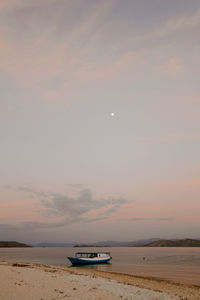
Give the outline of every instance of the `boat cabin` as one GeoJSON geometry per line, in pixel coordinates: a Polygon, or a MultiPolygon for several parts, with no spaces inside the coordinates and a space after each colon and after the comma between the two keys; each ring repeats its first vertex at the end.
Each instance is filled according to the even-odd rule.
{"type": "Polygon", "coordinates": [[[110,258],[110,252],[78,252],[74,255],[76,255],[76,258],[96,258],[103,257],[107,257],[109,256],[110,258]]]}

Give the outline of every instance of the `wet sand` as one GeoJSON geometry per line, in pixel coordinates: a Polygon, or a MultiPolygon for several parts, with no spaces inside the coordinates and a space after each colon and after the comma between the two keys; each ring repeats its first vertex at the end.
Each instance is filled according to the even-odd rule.
{"type": "Polygon", "coordinates": [[[51,300],[60,299],[81,299],[85,300],[96,299],[105,299],[112,300],[116,299],[139,300],[172,300],[179,299],[196,300],[200,299],[200,287],[196,286],[176,283],[170,281],[153,278],[123,274],[73,267],[69,268],[47,265],[28,263],[6,262],[0,262],[0,281],[1,285],[0,292],[0,299],[12,300],[19,299],[51,300]]]}

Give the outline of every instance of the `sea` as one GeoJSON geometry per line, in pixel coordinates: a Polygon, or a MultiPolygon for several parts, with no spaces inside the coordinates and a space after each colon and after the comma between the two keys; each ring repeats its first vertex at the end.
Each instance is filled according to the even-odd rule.
{"type": "Polygon", "coordinates": [[[112,259],[111,263],[105,264],[82,266],[79,268],[88,268],[96,270],[129,274],[171,280],[175,282],[190,284],[200,286],[200,247],[130,247],[102,247],[98,248],[94,247],[90,248],[84,247],[85,248],[63,247],[50,247],[36,248],[0,248],[0,261],[23,262],[28,262],[61,266],[72,267],[67,257],[70,256],[74,256],[75,252],[79,252],[84,251],[89,252],[102,251],[111,252],[112,259]]]}

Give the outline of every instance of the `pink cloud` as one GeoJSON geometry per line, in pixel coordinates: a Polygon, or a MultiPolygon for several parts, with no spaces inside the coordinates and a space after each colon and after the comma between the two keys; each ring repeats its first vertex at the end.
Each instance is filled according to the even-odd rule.
{"type": "Polygon", "coordinates": [[[1,0],[0,3],[0,9],[2,9],[2,10],[14,4],[18,4],[16,3],[20,4],[23,3],[23,0],[18,0],[20,1],[16,0],[1,0]]]}
{"type": "Polygon", "coordinates": [[[153,32],[154,35],[158,37],[165,37],[165,36],[174,34],[180,31],[186,30],[193,27],[199,26],[200,22],[200,10],[198,9],[196,10],[195,10],[193,14],[186,14],[173,17],[169,19],[153,32]]]}
{"type": "Polygon", "coordinates": [[[10,202],[1,202],[0,205],[1,216],[2,216],[4,220],[8,220],[10,223],[12,219],[12,223],[13,222],[25,220],[30,219],[38,218],[38,214],[34,204],[26,200],[18,200],[20,201],[10,202]]]}
{"type": "Polygon", "coordinates": [[[183,66],[180,62],[179,58],[177,57],[171,57],[169,60],[160,67],[160,71],[162,75],[172,78],[177,78],[184,70],[183,66]]]}
{"type": "MultiPolygon", "coordinates": [[[[20,34],[20,27],[13,32],[11,27],[5,21],[3,26],[0,30],[0,44],[1,50],[0,67],[0,71],[7,74],[16,80],[20,86],[34,88],[35,92],[43,98],[52,101],[59,99],[66,99],[69,92],[69,86],[74,83],[94,80],[111,79],[117,76],[126,69],[130,69],[136,66],[140,62],[140,58],[138,54],[133,52],[126,52],[120,56],[108,61],[101,61],[96,55],[96,51],[100,45],[95,44],[92,40],[96,33],[98,21],[102,19],[108,12],[112,8],[113,0],[109,0],[94,4],[85,17],[72,28],[66,35],[66,39],[55,39],[55,28],[46,28],[40,33],[34,34],[29,30],[24,37],[24,34],[20,39],[16,38],[16,33],[20,34]],[[61,83],[58,90],[53,90],[48,81],[55,77],[59,79],[61,83]],[[84,42],[78,47],[74,48],[74,44],[78,41],[82,41],[85,35],[84,42]]],[[[35,28],[37,23],[41,16],[33,14],[29,24],[29,28],[35,28]]],[[[2,7],[12,7],[17,1],[11,0],[2,2],[2,7]]],[[[21,24],[22,21],[18,15],[13,13],[12,17],[16,20],[16,24],[21,24]]],[[[20,1],[17,6],[29,5],[26,2],[20,1]]],[[[30,2],[35,6],[39,2],[30,2]]]]}
{"type": "Polygon", "coordinates": [[[91,62],[88,58],[84,57],[84,48],[81,54],[77,53],[72,53],[68,48],[68,42],[58,43],[53,43],[47,34],[30,40],[28,43],[14,40],[10,38],[8,34],[5,31],[1,30],[0,35],[1,55],[0,66],[0,70],[12,76],[23,86],[36,86],[49,78],[56,77],[60,77],[64,81],[69,80],[71,81],[76,80],[81,81],[99,79],[111,78],[117,75],[124,70],[133,67],[141,61],[141,58],[135,52],[130,52],[119,57],[111,63],[103,64],[96,62],[91,62]]]}
{"type": "Polygon", "coordinates": [[[106,79],[110,79],[118,76],[123,72],[128,69],[131,70],[131,69],[136,67],[140,62],[141,64],[141,58],[137,53],[133,52],[128,52],[130,53],[125,54],[118,58],[114,61],[110,63],[104,64],[103,65],[91,63],[87,63],[83,69],[82,69],[80,74],[83,79],[87,80],[106,79]]]}
{"type": "MultiPolygon", "coordinates": [[[[142,183],[134,188],[134,197],[136,201],[131,203],[131,202],[124,205],[114,214],[111,216],[113,221],[126,221],[132,220],[146,222],[167,222],[187,223],[200,222],[199,218],[200,204],[199,200],[200,192],[200,178],[187,179],[189,180],[157,182],[142,183]]],[[[128,197],[131,198],[131,193],[128,197]]]]}
{"type": "Polygon", "coordinates": [[[200,133],[196,133],[190,132],[188,133],[184,133],[170,134],[163,136],[157,136],[146,138],[141,138],[141,140],[155,142],[179,142],[192,141],[196,141],[200,139],[200,133]]]}

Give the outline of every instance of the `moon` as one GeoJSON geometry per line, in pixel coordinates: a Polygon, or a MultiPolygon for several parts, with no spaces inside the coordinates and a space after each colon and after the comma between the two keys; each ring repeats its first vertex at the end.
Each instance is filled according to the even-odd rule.
{"type": "Polygon", "coordinates": [[[115,113],[113,112],[110,114],[113,118],[115,115],[115,113]]]}

